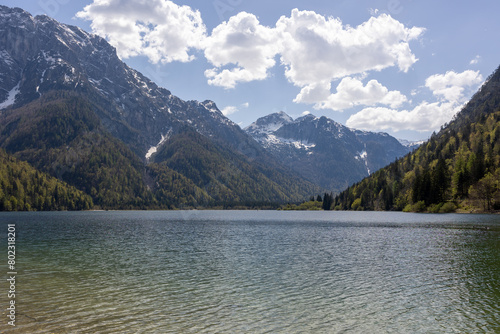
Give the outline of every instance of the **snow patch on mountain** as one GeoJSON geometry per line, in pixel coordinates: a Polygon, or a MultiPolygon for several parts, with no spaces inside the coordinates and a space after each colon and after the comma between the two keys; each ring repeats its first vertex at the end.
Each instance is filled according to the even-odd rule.
{"type": "Polygon", "coordinates": [[[1,103],[0,104],[0,109],[3,109],[8,107],[14,104],[16,95],[19,93],[20,89],[20,81],[16,86],[9,91],[8,95],[6,100],[1,103]]]}
{"type": "Polygon", "coordinates": [[[293,123],[293,118],[292,118],[284,112],[282,110],[281,112],[268,115],[259,119],[244,129],[247,133],[251,134],[254,138],[262,142],[263,138],[258,138],[271,135],[285,124],[293,123]]]}
{"type": "Polygon", "coordinates": [[[357,160],[363,161],[366,167],[368,174],[371,175],[371,171],[368,164],[368,155],[366,149],[365,149],[357,154],[354,158],[357,160]]]}
{"type": "Polygon", "coordinates": [[[418,141],[411,141],[404,139],[397,139],[401,144],[402,145],[411,149],[415,149],[421,145],[425,142],[424,140],[418,141]]]}
{"type": "Polygon", "coordinates": [[[253,125],[255,124],[253,124],[246,128],[248,129],[248,130],[257,132],[263,134],[269,134],[279,129],[283,124],[282,122],[275,122],[273,123],[269,123],[263,126],[253,125]]]}
{"type": "Polygon", "coordinates": [[[161,135],[161,139],[156,146],[151,146],[145,156],[146,160],[149,160],[153,154],[155,154],[160,146],[167,141],[170,136],[170,132],[169,132],[164,136],[165,135],[161,135]]]}
{"type": "Polygon", "coordinates": [[[14,61],[8,52],[4,50],[0,50],[0,60],[4,62],[5,64],[9,66],[13,66],[14,65],[14,61]]]}
{"type": "Polygon", "coordinates": [[[272,134],[269,134],[264,137],[258,138],[259,142],[266,147],[269,147],[279,145],[283,146],[284,145],[291,146],[297,149],[310,150],[317,146],[317,145],[306,140],[297,140],[282,138],[272,134]]]}

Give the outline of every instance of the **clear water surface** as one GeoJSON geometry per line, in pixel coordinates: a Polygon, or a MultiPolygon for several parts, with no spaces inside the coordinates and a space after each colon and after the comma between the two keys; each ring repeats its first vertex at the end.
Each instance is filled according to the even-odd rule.
{"type": "Polygon", "coordinates": [[[0,276],[7,278],[7,224],[17,224],[16,328],[7,325],[7,282],[3,278],[0,287],[0,333],[500,333],[500,217],[496,215],[441,215],[359,212],[204,211],[138,212],[80,212],[0,213],[0,276]]]}

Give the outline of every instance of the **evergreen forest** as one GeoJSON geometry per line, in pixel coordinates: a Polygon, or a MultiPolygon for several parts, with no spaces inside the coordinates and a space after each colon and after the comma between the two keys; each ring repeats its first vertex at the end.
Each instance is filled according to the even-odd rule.
{"type": "Polygon", "coordinates": [[[448,125],[443,126],[441,130],[415,151],[376,172],[337,195],[331,205],[330,209],[343,210],[388,210],[418,212],[453,212],[457,210],[467,212],[488,212],[500,209],[500,68],[488,78],[483,86],[463,109],[448,125]]]}

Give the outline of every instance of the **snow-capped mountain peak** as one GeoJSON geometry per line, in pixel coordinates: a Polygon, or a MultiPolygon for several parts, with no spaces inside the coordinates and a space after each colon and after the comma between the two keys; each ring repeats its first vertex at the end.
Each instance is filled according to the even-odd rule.
{"type": "Polygon", "coordinates": [[[419,146],[423,144],[425,142],[424,140],[418,141],[412,141],[404,139],[398,139],[398,140],[402,145],[411,149],[415,149],[419,146]]]}
{"type": "Polygon", "coordinates": [[[277,130],[284,125],[288,124],[293,122],[293,118],[281,110],[280,112],[271,114],[260,118],[258,120],[247,127],[244,130],[255,135],[261,135],[270,134],[277,130]]]}
{"type": "Polygon", "coordinates": [[[289,116],[282,112],[268,115],[259,119],[244,130],[251,135],[266,149],[303,177],[327,189],[340,190],[352,183],[358,181],[397,158],[407,153],[408,149],[400,144],[396,139],[385,133],[376,133],[353,130],[324,116],[318,117],[310,113],[294,120],[289,116]]]}

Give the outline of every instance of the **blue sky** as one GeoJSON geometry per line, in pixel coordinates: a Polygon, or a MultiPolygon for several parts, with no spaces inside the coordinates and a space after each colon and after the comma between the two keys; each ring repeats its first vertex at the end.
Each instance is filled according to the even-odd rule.
{"type": "Polygon", "coordinates": [[[34,15],[46,14],[64,23],[75,25],[104,37],[116,47],[121,58],[129,65],[181,98],[187,100],[214,100],[229,118],[244,127],[261,117],[273,112],[284,111],[295,118],[309,112],[317,116],[323,115],[348,126],[366,130],[387,132],[396,137],[413,140],[425,139],[453,116],[500,64],[499,22],[500,2],[479,0],[465,2],[414,0],[350,1],[242,0],[135,0],[49,0],[25,1],[0,0],[0,4],[21,7],[34,15]]]}

